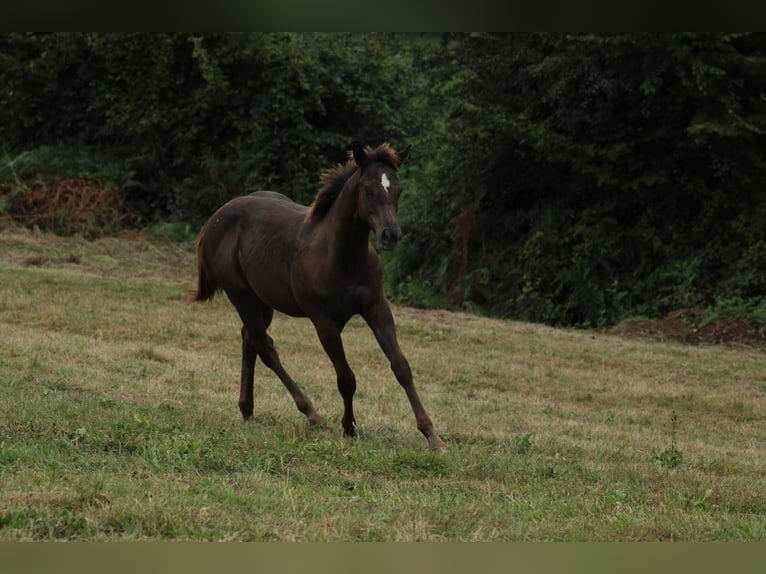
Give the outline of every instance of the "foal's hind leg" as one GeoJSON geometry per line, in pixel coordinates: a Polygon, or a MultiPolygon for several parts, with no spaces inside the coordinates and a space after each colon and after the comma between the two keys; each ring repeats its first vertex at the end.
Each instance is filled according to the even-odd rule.
{"type": "Polygon", "coordinates": [[[241,330],[242,344],[242,360],[240,390],[240,396],[238,404],[243,417],[246,421],[252,418],[254,407],[254,398],[253,394],[254,380],[254,369],[257,356],[257,352],[249,340],[247,329],[243,326],[241,330]]]}
{"type": "MultiPolygon", "coordinates": [[[[258,355],[247,331],[247,327],[242,325],[242,373],[240,377],[239,396],[239,409],[242,413],[242,417],[247,421],[253,417],[253,380],[255,377],[255,361],[258,355]]],[[[264,306],[262,315],[264,328],[268,329],[275,312],[272,308],[264,306]]]]}
{"type": "MultiPolygon", "coordinates": [[[[244,324],[244,329],[247,334],[246,339],[266,366],[276,374],[292,396],[298,409],[308,418],[311,423],[321,426],[325,426],[324,420],[316,411],[312,403],[306,394],[284,369],[273,345],[273,340],[267,335],[266,330],[271,317],[270,311],[264,311],[264,306],[260,301],[252,302],[242,302],[232,297],[232,302],[237,310],[244,324]]],[[[248,405],[252,415],[252,378],[251,355],[245,352],[243,338],[243,367],[241,385],[240,408],[244,417],[248,418],[246,412],[248,405]],[[242,409],[243,397],[246,409],[242,409]]],[[[255,360],[253,356],[252,361],[253,367],[255,360]]]]}
{"type": "MultiPolygon", "coordinates": [[[[241,331],[242,349],[241,383],[240,390],[239,407],[244,419],[249,420],[253,416],[254,402],[253,390],[254,384],[254,371],[257,354],[256,350],[249,338],[247,328],[243,325],[241,331]]],[[[265,328],[268,329],[273,317],[273,309],[264,306],[263,311],[263,320],[265,328]]]]}

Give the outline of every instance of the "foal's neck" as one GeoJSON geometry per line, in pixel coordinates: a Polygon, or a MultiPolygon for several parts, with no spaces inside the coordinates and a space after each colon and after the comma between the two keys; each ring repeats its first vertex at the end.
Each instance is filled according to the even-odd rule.
{"type": "Polygon", "coordinates": [[[358,213],[359,199],[358,195],[359,191],[358,187],[359,171],[348,180],[326,217],[327,229],[331,246],[330,255],[333,264],[345,267],[357,266],[366,260],[368,252],[370,228],[369,224],[361,219],[358,213]]]}

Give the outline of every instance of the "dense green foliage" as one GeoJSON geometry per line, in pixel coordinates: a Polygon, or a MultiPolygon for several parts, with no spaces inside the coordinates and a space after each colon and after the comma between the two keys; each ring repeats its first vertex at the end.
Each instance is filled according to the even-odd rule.
{"type": "Polygon", "coordinates": [[[758,34],[591,35],[536,34],[354,35],[288,34],[59,34],[0,36],[0,135],[6,159],[0,167],[0,181],[22,182],[34,177],[89,175],[115,186],[145,221],[174,220],[197,226],[216,206],[233,195],[260,188],[274,188],[306,203],[312,197],[318,173],[343,157],[352,140],[415,144],[404,178],[406,190],[401,209],[406,241],[387,261],[390,294],[401,301],[425,305],[450,303],[498,315],[556,324],[604,326],[634,315],[658,316],[678,307],[704,307],[715,313],[766,323],[766,157],[766,35],[758,34]],[[49,169],[42,157],[69,157],[69,173],[49,169]]]}
{"type": "Polygon", "coordinates": [[[318,176],[331,162],[343,161],[352,138],[373,142],[384,136],[397,141],[410,121],[405,106],[407,91],[391,89],[412,73],[409,61],[387,45],[389,37],[337,36],[286,34],[16,34],[0,36],[0,56],[4,79],[0,96],[0,138],[13,158],[21,151],[47,146],[78,147],[80,159],[96,153],[112,158],[107,172],[85,170],[116,185],[145,219],[163,218],[200,220],[227,199],[248,190],[273,188],[305,202],[313,197],[318,176]]]}
{"type": "MultiPolygon", "coordinates": [[[[438,162],[421,182],[440,195],[439,201],[424,197],[425,205],[438,205],[440,238],[419,232],[401,276],[416,268],[415,283],[428,276],[456,302],[473,301],[506,315],[553,323],[597,325],[612,323],[631,314],[659,314],[679,306],[724,304],[766,317],[762,296],[766,291],[766,210],[763,148],[766,132],[766,38],[761,35],[573,35],[452,36],[437,59],[447,74],[438,84],[448,116],[436,141],[438,162]]],[[[414,224],[429,225],[432,214],[414,224]]]]}

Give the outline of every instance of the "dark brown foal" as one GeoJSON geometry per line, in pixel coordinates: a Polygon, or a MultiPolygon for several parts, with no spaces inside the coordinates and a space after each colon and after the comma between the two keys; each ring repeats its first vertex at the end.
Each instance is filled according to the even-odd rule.
{"type": "Polygon", "coordinates": [[[210,300],[219,289],[224,291],[242,319],[242,367],[239,406],[245,420],[252,416],[254,367],[257,356],[277,375],[311,423],[324,426],[324,422],[305,393],[283,368],[268,332],[274,309],[292,316],[309,318],[313,322],[322,346],[334,365],[339,390],[344,402],[343,429],[347,437],[356,435],[353,402],[357,380],[346,359],[341,336],[342,330],[353,315],[361,314],[372,330],[411,404],[419,430],[423,433],[432,449],[446,449],[417,394],[409,365],[398,344],[392,313],[383,291],[381,263],[368,238],[372,229],[382,249],[394,249],[402,236],[397,217],[397,206],[401,188],[395,171],[406,158],[410,148],[396,152],[385,143],[374,150],[355,144],[347,163],[330,170],[322,176],[322,186],[311,207],[300,206],[279,193],[262,191],[232,200],[217,210],[203,228],[197,241],[198,277],[197,301],[210,300]]]}

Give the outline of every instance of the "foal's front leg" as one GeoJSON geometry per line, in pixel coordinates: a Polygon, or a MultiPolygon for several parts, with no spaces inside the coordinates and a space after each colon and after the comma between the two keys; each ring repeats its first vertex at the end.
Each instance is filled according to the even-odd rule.
{"type": "Polygon", "coordinates": [[[397,380],[404,390],[412,407],[416,419],[417,427],[426,438],[431,449],[444,452],[448,449],[436,432],[434,426],[421,401],[415,388],[410,367],[398,344],[393,317],[386,298],[382,298],[377,302],[370,306],[363,315],[366,321],[371,328],[384,353],[390,362],[391,368],[397,380]]]}
{"type": "Polygon", "coordinates": [[[328,319],[321,318],[313,320],[320,341],[326,353],[331,360],[336,371],[338,388],[344,402],[344,413],[342,421],[345,436],[356,436],[356,425],[353,410],[353,398],[356,388],[356,381],[355,376],[347,361],[341,337],[341,328],[334,322],[328,319]]]}

